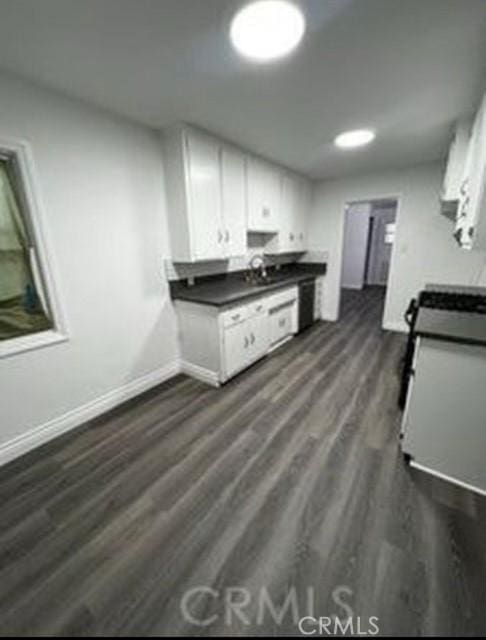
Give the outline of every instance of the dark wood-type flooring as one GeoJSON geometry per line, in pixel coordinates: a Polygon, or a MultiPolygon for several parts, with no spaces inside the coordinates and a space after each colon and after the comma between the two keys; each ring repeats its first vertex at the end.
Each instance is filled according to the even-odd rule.
{"type": "Polygon", "coordinates": [[[297,635],[296,615],[360,617],[366,630],[368,616],[376,616],[382,635],[478,635],[486,633],[486,500],[409,468],[404,463],[398,447],[397,372],[405,338],[380,329],[383,297],[379,289],[344,294],[342,318],[338,323],[319,323],[218,390],[181,375],[139,398],[0,469],[0,634],[5,635],[297,635]],[[181,598],[198,585],[212,590],[194,592],[187,601],[191,615],[211,623],[205,626],[192,625],[181,613],[181,598]],[[278,609],[288,599],[281,623],[270,612],[268,601],[278,609]],[[240,602],[239,615],[224,602],[240,602]]]}

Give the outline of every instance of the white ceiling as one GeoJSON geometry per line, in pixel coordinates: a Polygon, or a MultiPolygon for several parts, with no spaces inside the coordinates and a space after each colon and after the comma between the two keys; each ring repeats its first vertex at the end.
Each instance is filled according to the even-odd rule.
{"type": "Polygon", "coordinates": [[[239,1],[223,0],[0,0],[0,59],[2,67],[157,128],[182,120],[192,122],[314,177],[329,177],[438,159],[445,152],[450,125],[460,115],[472,113],[484,88],[486,53],[486,0],[302,0],[308,27],[303,44],[292,57],[273,65],[256,66],[239,58],[228,43],[227,26],[239,1]],[[344,129],[374,127],[378,138],[371,147],[345,152],[333,148],[333,137],[344,129]]]}

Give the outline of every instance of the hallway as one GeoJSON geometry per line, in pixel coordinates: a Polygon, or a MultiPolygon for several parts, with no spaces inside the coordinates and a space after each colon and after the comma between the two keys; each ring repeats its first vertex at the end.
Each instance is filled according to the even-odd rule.
{"type": "Polygon", "coordinates": [[[309,594],[314,603],[314,616],[377,616],[381,635],[486,634],[485,578],[486,500],[406,468],[399,451],[398,368],[405,338],[380,329],[383,295],[379,289],[344,292],[340,323],[320,322],[218,390],[181,376],[97,420],[0,469],[0,634],[89,635],[290,635],[299,633],[294,614],[307,615],[309,594]],[[296,593],[297,609],[289,608],[281,624],[259,606],[263,587],[278,608],[290,593],[296,593]],[[202,585],[212,589],[190,603],[192,616],[212,623],[202,626],[191,625],[181,614],[181,600],[188,589],[202,585]],[[235,586],[251,598],[229,622],[224,616],[224,595],[235,586]]]}

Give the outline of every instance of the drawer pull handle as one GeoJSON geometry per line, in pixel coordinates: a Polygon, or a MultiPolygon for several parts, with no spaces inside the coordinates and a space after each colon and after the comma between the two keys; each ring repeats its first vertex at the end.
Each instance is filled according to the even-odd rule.
{"type": "Polygon", "coordinates": [[[257,306],[256,309],[257,312],[261,311],[263,308],[263,304],[262,306],[261,304],[257,306]]]}
{"type": "Polygon", "coordinates": [[[453,234],[453,236],[459,245],[460,246],[462,246],[462,234],[463,230],[462,228],[458,228],[453,234]]]}
{"type": "Polygon", "coordinates": [[[231,317],[232,320],[235,321],[240,319],[240,314],[239,313],[232,316],[231,317]]]}
{"type": "Polygon", "coordinates": [[[245,335],[244,342],[244,347],[245,349],[248,348],[249,344],[248,338],[245,335]]]}
{"type": "Polygon", "coordinates": [[[254,344],[255,342],[255,337],[253,333],[251,333],[251,344],[254,344]]]}

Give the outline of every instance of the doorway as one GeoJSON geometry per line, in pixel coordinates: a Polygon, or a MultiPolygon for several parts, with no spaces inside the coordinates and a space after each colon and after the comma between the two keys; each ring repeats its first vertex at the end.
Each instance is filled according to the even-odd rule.
{"type": "Polygon", "coordinates": [[[397,198],[388,198],[351,202],[347,203],[345,207],[345,217],[341,279],[340,285],[342,290],[360,290],[372,288],[385,294],[389,279],[391,259],[395,236],[398,202],[397,198]]]}

